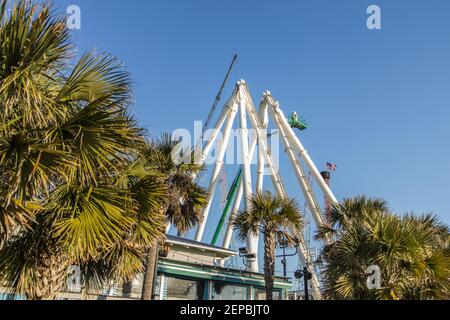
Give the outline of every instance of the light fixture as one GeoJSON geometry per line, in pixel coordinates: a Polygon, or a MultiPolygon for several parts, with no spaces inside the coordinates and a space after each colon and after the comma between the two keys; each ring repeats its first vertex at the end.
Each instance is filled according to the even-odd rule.
{"type": "Polygon", "coordinates": [[[166,243],[163,243],[165,244],[161,246],[159,252],[159,256],[163,258],[167,258],[169,254],[171,248],[170,244],[166,243]]]}
{"type": "Polygon", "coordinates": [[[287,239],[282,239],[279,244],[280,248],[283,249],[284,249],[289,247],[289,241],[288,243],[287,239]]]}
{"type": "Polygon", "coordinates": [[[252,253],[253,254],[246,254],[245,257],[248,263],[251,263],[256,262],[256,254],[252,253]]]}
{"type": "Polygon", "coordinates": [[[244,248],[239,248],[239,254],[241,257],[245,257],[248,253],[248,252],[247,248],[243,247],[244,248]]]}
{"type": "Polygon", "coordinates": [[[305,300],[309,300],[310,299],[309,292],[309,285],[308,283],[311,279],[312,281],[312,273],[308,270],[307,266],[306,268],[305,266],[303,270],[297,270],[294,274],[295,278],[298,279],[304,279],[304,284],[305,300]]]}

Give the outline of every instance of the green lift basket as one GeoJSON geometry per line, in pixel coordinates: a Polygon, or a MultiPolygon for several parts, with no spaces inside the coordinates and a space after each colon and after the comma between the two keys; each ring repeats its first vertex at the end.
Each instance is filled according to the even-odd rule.
{"type": "Polygon", "coordinates": [[[306,130],[308,127],[308,126],[305,120],[299,117],[296,112],[293,112],[290,116],[288,121],[290,126],[299,130],[302,131],[306,130]]]}

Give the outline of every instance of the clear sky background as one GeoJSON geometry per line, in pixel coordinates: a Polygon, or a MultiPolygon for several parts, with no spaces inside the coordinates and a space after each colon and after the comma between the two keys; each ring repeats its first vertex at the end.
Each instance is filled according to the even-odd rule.
{"type": "MultiPolygon", "coordinates": [[[[263,91],[270,89],[287,113],[295,110],[308,120],[310,127],[300,138],[321,170],[328,161],[338,164],[338,170],[333,177],[333,189],[339,199],[363,194],[386,199],[395,212],[435,213],[450,224],[450,147],[450,1],[446,0],[325,0],[267,1],[260,0],[226,1],[197,0],[193,1],[93,0],[55,0],[56,7],[63,12],[69,4],[80,5],[82,12],[82,29],[72,33],[80,52],[94,48],[111,53],[121,58],[134,79],[136,104],[133,111],[140,123],[152,134],[183,128],[192,129],[194,120],[205,120],[234,52],[240,56],[223,99],[230,95],[234,83],[242,78],[247,80],[255,100],[259,101],[263,91]],[[382,31],[371,31],[366,28],[367,7],[372,4],[380,5],[382,12],[382,31]]],[[[294,197],[298,190],[293,172],[283,166],[282,173],[294,197]]]]}

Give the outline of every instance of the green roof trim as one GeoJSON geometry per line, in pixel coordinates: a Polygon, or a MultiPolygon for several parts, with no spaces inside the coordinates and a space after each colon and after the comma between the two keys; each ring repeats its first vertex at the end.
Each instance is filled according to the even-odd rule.
{"type": "MultiPolygon", "coordinates": [[[[264,287],[265,283],[263,275],[243,272],[237,270],[218,268],[202,265],[196,265],[160,259],[158,266],[158,272],[198,279],[218,281],[243,285],[264,287]]],[[[285,278],[280,278],[276,277],[274,285],[274,289],[285,289],[289,290],[292,289],[292,283],[285,281],[285,278]]]]}

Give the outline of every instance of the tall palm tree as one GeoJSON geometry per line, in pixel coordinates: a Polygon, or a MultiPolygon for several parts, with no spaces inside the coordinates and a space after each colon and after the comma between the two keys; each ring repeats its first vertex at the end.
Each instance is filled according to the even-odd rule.
{"type": "MultiPolygon", "coordinates": [[[[141,164],[141,168],[146,168],[161,175],[162,181],[166,186],[166,201],[162,207],[161,212],[165,217],[167,224],[171,224],[178,230],[178,234],[182,235],[186,233],[203,220],[203,210],[207,203],[207,191],[202,187],[196,183],[195,178],[200,172],[202,168],[191,161],[178,163],[174,161],[173,152],[177,150],[178,142],[171,139],[170,135],[166,133],[157,138],[152,140],[144,152],[141,164]]],[[[157,263],[158,247],[158,241],[165,240],[160,238],[153,243],[149,248],[147,255],[147,260],[144,277],[142,300],[151,300],[153,295],[154,287],[155,268],[157,263]]],[[[196,156],[192,153],[191,160],[196,156]]],[[[141,169],[140,172],[146,172],[141,169]]]]}
{"type": "Polygon", "coordinates": [[[331,226],[322,228],[318,234],[318,239],[334,238],[334,243],[325,247],[323,257],[327,266],[325,272],[326,296],[331,299],[448,299],[450,286],[450,269],[449,230],[447,226],[441,224],[435,216],[427,215],[419,218],[412,215],[400,216],[391,213],[385,201],[378,199],[372,200],[365,197],[360,197],[353,199],[348,199],[337,205],[331,211],[331,226]],[[367,284],[368,275],[366,273],[367,268],[373,265],[380,267],[382,284],[380,289],[370,290],[367,284]]]}
{"type": "Polygon", "coordinates": [[[303,222],[300,210],[297,203],[292,199],[285,199],[278,196],[274,196],[269,192],[257,194],[250,198],[250,209],[240,211],[233,222],[233,226],[237,231],[238,237],[242,240],[246,240],[249,235],[261,232],[264,238],[264,269],[266,288],[266,294],[267,300],[273,300],[273,294],[275,271],[275,253],[277,244],[286,241],[290,244],[298,243],[298,236],[303,232],[303,222]]]}
{"type": "Polygon", "coordinates": [[[80,265],[87,285],[102,285],[107,278],[132,278],[136,272],[143,271],[146,247],[165,233],[165,216],[160,213],[161,204],[166,202],[166,187],[158,174],[149,172],[145,177],[136,176],[131,169],[139,158],[144,142],[142,131],[128,114],[132,94],[129,75],[122,70],[121,62],[109,55],[86,53],[76,62],[64,17],[57,16],[48,4],[36,5],[29,1],[14,2],[11,12],[6,13],[7,0],[0,2],[0,258],[0,282],[14,293],[26,295],[30,299],[52,299],[64,285],[69,265],[80,265]]]}

